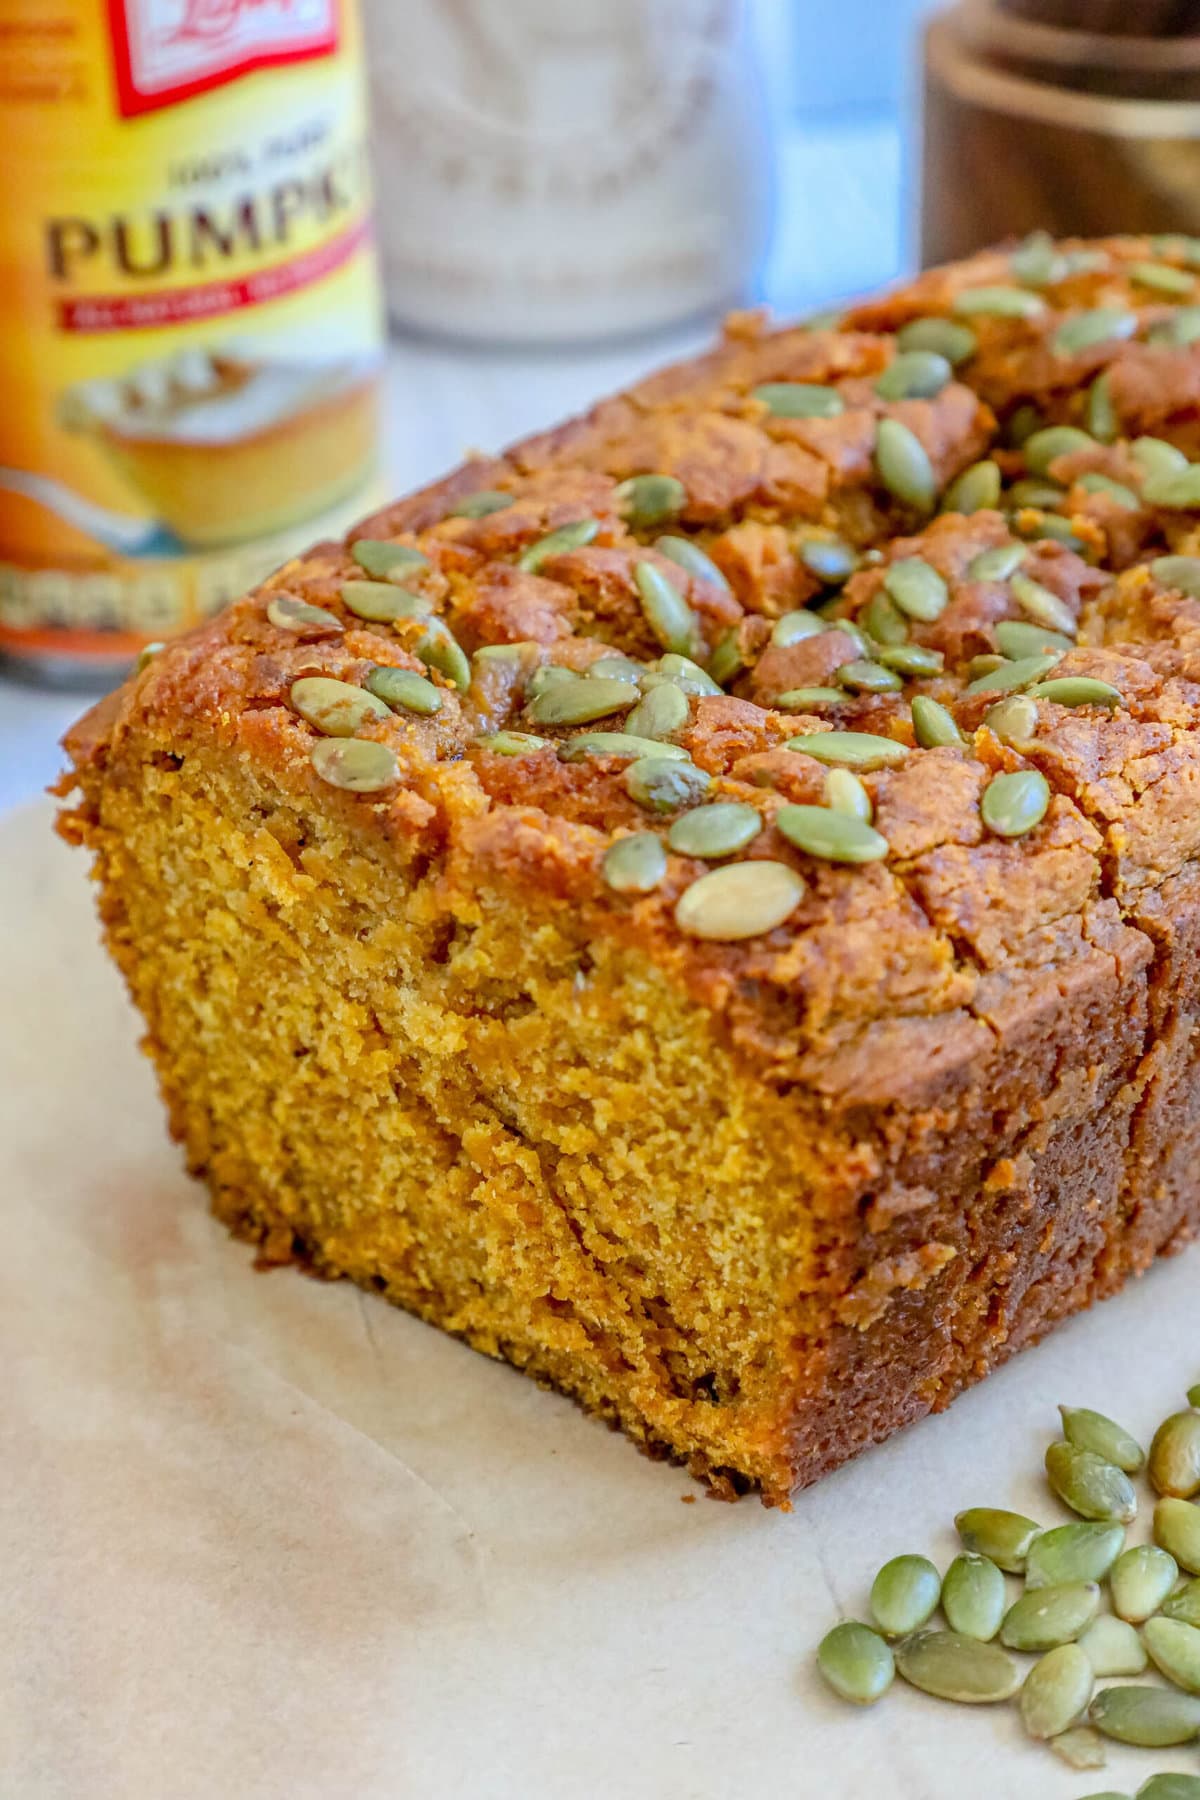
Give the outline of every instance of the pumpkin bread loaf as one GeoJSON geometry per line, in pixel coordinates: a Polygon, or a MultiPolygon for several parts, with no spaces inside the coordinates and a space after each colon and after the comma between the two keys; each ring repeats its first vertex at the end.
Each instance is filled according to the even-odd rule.
{"type": "Polygon", "coordinates": [[[743,314],[708,357],[655,375],[569,424],[460,470],[293,563],[199,631],[169,644],[70,734],[62,832],[93,852],[105,937],[140,1010],[174,1130],[222,1219],[278,1260],[349,1278],[561,1390],[728,1496],[756,1487],[771,1504],[924,1413],[1190,1237],[1200,1216],[1200,461],[1200,243],[1183,239],[1054,244],[1039,238],[923,277],[833,320],[776,332],[743,314]]]}

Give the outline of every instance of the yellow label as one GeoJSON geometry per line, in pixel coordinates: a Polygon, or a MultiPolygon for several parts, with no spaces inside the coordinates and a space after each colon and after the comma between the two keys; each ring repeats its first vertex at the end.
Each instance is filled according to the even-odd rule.
{"type": "Polygon", "coordinates": [[[356,10],[349,0],[0,0],[0,395],[0,649],[124,659],[143,642],[193,623],[248,587],[312,537],[340,529],[373,498],[382,322],[371,241],[361,50],[356,10]]]}

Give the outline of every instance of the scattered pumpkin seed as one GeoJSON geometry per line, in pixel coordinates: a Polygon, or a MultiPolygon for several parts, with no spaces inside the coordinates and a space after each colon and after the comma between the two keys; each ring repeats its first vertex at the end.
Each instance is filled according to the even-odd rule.
{"type": "Polygon", "coordinates": [[[577,672],[565,666],[550,663],[541,665],[532,672],[526,685],[526,698],[530,700],[537,699],[553,687],[576,682],[581,678],[577,672]]]}
{"type": "Polygon", "coordinates": [[[939,651],[913,643],[903,643],[882,648],[878,653],[877,660],[886,668],[910,677],[922,677],[942,673],[944,666],[944,655],[939,651]]]}
{"type": "Polygon", "coordinates": [[[1044,478],[1025,478],[1014,481],[1006,492],[1005,499],[1009,508],[1055,510],[1064,498],[1066,490],[1060,483],[1044,478]]]}
{"type": "Polygon", "coordinates": [[[483,489],[466,496],[450,509],[448,516],[477,520],[510,507],[514,503],[515,495],[503,491],[483,489]]]}
{"type": "MultiPolygon", "coordinates": [[[[1045,1467],[1051,1488],[1067,1506],[1086,1519],[1132,1522],[1137,1512],[1136,1495],[1127,1474],[1092,1451],[1080,1449],[1065,1440],[1051,1445],[1046,1452],[1045,1467]]],[[[1049,787],[1039,772],[1038,777],[1048,805],[1049,787]]]]}
{"type": "Polygon", "coordinates": [[[483,735],[475,740],[480,747],[502,756],[521,756],[536,753],[549,746],[550,740],[530,733],[504,730],[496,733],[483,735]]]}
{"type": "Polygon", "coordinates": [[[649,893],[661,884],[667,869],[667,855],[659,838],[654,832],[638,832],[617,839],[606,849],[601,862],[601,875],[606,884],[617,892],[649,893]]]}
{"type": "Polygon", "coordinates": [[[585,546],[593,541],[600,529],[599,520],[589,517],[565,524],[551,531],[527,547],[517,559],[517,567],[525,572],[536,573],[547,560],[585,546]]]}
{"type": "Polygon", "coordinates": [[[313,745],[309,758],[319,777],[334,788],[359,793],[377,792],[394,785],[399,778],[399,765],[394,752],[389,746],[372,739],[323,738],[313,745]]]}
{"type": "Polygon", "coordinates": [[[649,689],[625,719],[625,730],[629,733],[652,739],[667,738],[682,730],[689,723],[690,711],[688,698],[679,687],[670,682],[649,689]]]}
{"type": "Polygon", "coordinates": [[[632,659],[619,654],[609,654],[599,658],[588,667],[587,674],[596,678],[621,680],[633,685],[639,685],[648,672],[646,666],[632,659]]]}
{"type": "Polygon", "coordinates": [[[869,824],[873,816],[873,808],[870,796],[863,782],[850,769],[834,766],[827,771],[824,787],[824,797],[825,805],[836,812],[869,824]]]}
{"type": "Polygon", "coordinates": [[[763,824],[762,816],[755,807],[744,802],[717,801],[699,806],[683,814],[672,823],[668,833],[669,846],[679,854],[704,859],[714,860],[732,855],[743,849],[760,834],[763,824]]]}
{"type": "Polygon", "coordinates": [[[473,652],[473,661],[478,662],[518,662],[529,656],[540,654],[541,645],[532,640],[518,640],[508,643],[485,644],[479,647],[473,652]]]}
{"type": "Polygon", "coordinates": [[[848,697],[848,690],[822,685],[815,685],[787,690],[777,696],[772,703],[775,709],[786,712],[805,712],[824,705],[845,703],[848,697]]]}
{"type": "Polygon", "coordinates": [[[730,584],[721,569],[694,540],[679,536],[665,535],[656,540],[654,547],[657,552],[680,567],[691,577],[708,582],[726,592],[730,591],[730,584]]]}
{"type": "Polygon", "coordinates": [[[648,754],[630,762],[624,773],[624,785],[631,798],[640,805],[653,812],[673,812],[702,800],[712,786],[712,776],[691,762],[664,755],[648,754]]]}
{"type": "Polygon", "coordinates": [[[656,639],[667,652],[688,654],[695,644],[697,632],[695,615],[681,594],[656,566],[646,561],[640,561],[635,565],[634,575],[645,619],[656,639]]]}
{"type": "Polygon", "coordinates": [[[299,715],[325,735],[330,737],[351,738],[364,725],[377,719],[390,717],[390,709],[384,701],[360,686],[329,677],[303,677],[292,684],[289,693],[290,702],[299,715]]]}
{"type": "Polygon", "coordinates": [[[1094,1672],[1086,1655],[1074,1642],[1054,1647],[1036,1663],[1027,1676],[1021,1691],[1019,1703],[1022,1719],[1028,1734],[1036,1740],[1053,1738],[1072,1726],[1085,1712],[1094,1690],[1094,1672]]]}
{"type": "Polygon", "coordinates": [[[290,595],[274,595],[267,606],[267,618],[276,628],[296,632],[319,629],[324,632],[342,632],[342,621],[327,609],[310,604],[290,595]]]}
{"type": "Polygon", "coordinates": [[[1150,572],[1163,587],[1179,591],[1190,597],[1200,599],[1200,557],[1184,555],[1166,555],[1153,559],[1149,565],[1150,572]]]}
{"type": "Polygon", "coordinates": [[[613,756],[626,761],[633,761],[643,758],[668,759],[683,762],[690,761],[687,751],[680,746],[639,737],[619,731],[603,731],[575,736],[558,745],[560,759],[569,762],[581,760],[591,756],[613,756]]]}
{"type": "Polygon", "coordinates": [[[1082,554],[1087,547],[1082,539],[1073,530],[1070,521],[1051,513],[1044,513],[1023,523],[1017,521],[1025,536],[1033,540],[1047,540],[1059,543],[1078,554],[1082,554]]]}
{"type": "Polygon", "coordinates": [[[1189,1624],[1200,1627],[1200,1579],[1193,1579],[1167,1598],[1163,1603],[1161,1609],[1164,1616],[1182,1621],[1189,1624]]]}
{"type": "Polygon", "coordinates": [[[371,622],[388,623],[404,618],[428,617],[433,614],[433,604],[428,598],[385,580],[370,581],[352,580],[341,584],[340,597],[349,610],[360,618],[371,622]]]}
{"type": "Polygon", "coordinates": [[[1032,320],[1045,311],[1045,303],[1040,297],[1019,288],[1000,285],[986,285],[960,292],[953,301],[953,311],[960,316],[978,316],[1032,320]]]}
{"type": "Polygon", "coordinates": [[[967,577],[974,581],[1005,581],[1020,567],[1028,554],[1027,546],[1014,541],[991,547],[977,554],[967,566],[967,577]]]}
{"type": "Polygon", "coordinates": [[[442,673],[455,687],[464,692],[469,688],[471,680],[470,661],[447,626],[438,618],[430,618],[425,630],[415,646],[415,652],[426,664],[442,673]]]}
{"type": "Polygon", "coordinates": [[[1077,622],[1069,606],[1049,588],[1018,571],[1012,576],[1010,586],[1014,598],[1025,614],[1035,623],[1063,633],[1074,639],[1077,634],[1077,622]]]}
{"type": "Polygon", "coordinates": [[[1191,1575],[1200,1575],[1200,1507],[1187,1500],[1167,1495],[1157,1502],[1154,1515],[1153,1532],[1155,1542],[1170,1553],[1184,1570],[1191,1575]]]}
{"type": "Polygon", "coordinates": [[[776,620],[771,633],[771,644],[777,647],[786,647],[810,637],[823,634],[828,628],[824,620],[811,611],[800,609],[784,614],[776,620]]]}
{"type": "Polygon", "coordinates": [[[968,683],[964,691],[968,695],[987,693],[1005,694],[1019,691],[1039,681],[1062,660],[1056,651],[1043,654],[1002,661],[1000,665],[977,676],[968,683]]]}
{"type": "Polygon", "coordinates": [[[161,652],[165,646],[164,641],[154,641],[143,646],[137,657],[136,666],[136,673],[141,673],[161,652]]]}
{"type": "Polygon", "coordinates": [[[1061,279],[1063,272],[1063,258],[1056,250],[1054,241],[1048,232],[1037,230],[1030,233],[1010,255],[1010,268],[1018,280],[1024,284],[1034,286],[1044,286],[1061,279]]]}
{"type": "Polygon", "coordinates": [[[425,677],[412,670],[387,666],[377,665],[366,678],[365,688],[394,711],[409,711],[425,716],[433,716],[439,712],[443,704],[443,693],[425,677]]]}
{"type": "MultiPolygon", "coordinates": [[[[1025,835],[1036,827],[1044,817],[1050,801],[1050,789],[1045,777],[1037,770],[1021,770],[995,776],[982,794],[981,815],[984,825],[995,835],[1009,840],[1025,835]]],[[[1110,1515],[1083,1512],[1084,1517],[1105,1517],[1110,1515]]]]}
{"type": "Polygon", "coordinates": [[[1186,1396],[1189,1406],[1196,1408],[1200,1408],[1200,1384],[1195,1384],[1187,1390],[1186,1396]]]}
{"type": "Polygon", "coordinates": [[[952,715],[946,707],[928,696],[918,695],[912,699],[911,712],[914,735],[918,745],[926,749],[945,746],[961,746],[963,738],[952,715]]]}
{"type": "Polygon", "coordinates": [[[1118,481],[1099,471],[1087,471],[1078,478],[1078,486],[1087,492],[1105,495],[1123,510],[1137,510],[1141,504],[1139,496],[1126,484],[1118,481]]]}
{"type": "MultiPolygon", "coordinates": [[[[778,831],[799,849],[823,860],[841,863],[861,864],[882,859],[888,852],[887,840],[867,822],[823,806],[785,805],[775,814],[774,823],[778,831]]],[[[915,1629],[915,1624],[897,1627],[900,1631],[915,1629]]]]}
{"type": "Polygon", "coordinates": [[[1180,233],[1169,233],[1155,235],[1150,241],[1150,248],[1157,256],[1176,257],[1193,267],[1200,267],[1198,252],[1200,248],[1200,239],[1180,233]]]}
{"type": "Polygon", "coordinates": [[[1000,620],[993,628],[998,648],[1006,658],[1017,660],[1053,652],[1060,656],[1075,647],[1074,638],[1028,621],[1016,620],[1000,620]]]}
{"type": "Polygon", "coordinates": [[[658,659],[657,670],[643,676],[647,686],[656,675],[676,682],[684,692],[700,695],[719,695],[722,691],[720,686],[706,670],[688,656],[677,653],[666,653],[658,659]]]}
{"type": "Polygon", "coordinates": [[[1142,1633],[1144,1644],[1153,1663],[1168,1680],[1189,1693],[1200,1694],[1200,1629],[1177,1619],[1150,1616],[1144,1623],[1142,1633]]]}
{"type": "Polygon", "coordinates": [[[1023,449],[1027,466],[1034,474],[1047,475],[1052,463],[1060,457],[1094,448],[1095,442],[1087,433],[1074,427],[1062,425],[1052,425],[1035,432],[1026,440],[1023,449]]]}
{"type": "Polygon", "coordinates": [[[948,604],[949,592],[946,581],[931,564],[918,556],[898,559],[887,567],[883,580],[884,589],[901,612],[922,623],[934,623],[948,604]]]}
{"type": "Polygon", "coordinates": [[[1119,434],[1119,423],[1111,394],[1111,382],[1110,371],[1105,369],[1098,375],[1089,388],[1085,412],[1087,429],[1098,442],[1108,444],[1114,442],[1119,434]]]}
{"type": "Polygon", "coordinates": [[[904,761],[908,753],[907,748],[897,741],[870,733],[832,730],[792,738],[785,743],[784,748],[802,752],[825,764],[840,764],[864,770],[895,766],[904,761]]]}
{"type": "Polygon", "coordinates": [[[573,725],[590,722],[633,707],[637,702],[637,693],[628,683],[618,680],[586,676],[568,681],[558,681],[536,693],[529,704],[529,716],[538,725],[573,725]]]}
{"type": "Polygon", "coordinates": [[[709,660],[709,670],[712,677],[723,689],[745,666],[740,647],[739,628],[735,626],[728,629],[719,639],[709,660]]]}
{"type": "Polygon", "coordinates": [[[834,387],[820,384],[784,381],[761,384],[752,389],[752,398],[763,403],[771,416],[790,419],[825,420],[840,416],[846,408],[841,393],[834,387]]]}
{"type": "Polygon", "coordinates": [[[817,1654],[818,1667],[828,1683],[841,1698],[859,1705],[871,1705],[886,1692],[894,1679],[895,1663],[892,1649],[878,1633],[862,1623],[847,1621],[834,1627],[821,1642],[817,1654]]]}
{"type": "Polygon", "coordinates": [[[908,624],[884,589],[880,588],[872,596],[859,616],[864,629],[876,645],[894,647],[906,645],[909,629],[908,624]]]}
{"type": "Polygon", "coordinates": [[[1185,510],[1200,507],[1200,464],[1190,464],[1187,468],[1174,473],[1147,475],[1142,486],[1142,498],[1149,504],[1169,510],[1185,510]]]}
{"type": "Polygon", "coordinates": [[[1189,465],[1187,456],[1175,445],[1165,440],[1151,436],[1140,436],[1133,441],[1131,453],[1145,475],[1169,474],[1185,470],[1189,465]]]}
{"type": "Polygon", "coordinates": [[[1011,1698],[1022,1684],[1022,1671],[1001,1647],[952,1631],[924,1630],[904,1639],[895,1648],[896,1669],[909,1684],[934,1697],[965,1704],[994,1704],[1011,1698]]]}
{"type": "Polygon", "coordinates": [[[1118,689],[1105,682],[1085,676],[1066,676],[1037,682],[1028,690],[1033,697],[1046,699],[1065,707],[1098,706],[1114,709],[1122,703],[1123,697],[1118,689]]]}
{"type": "Polygon", "coordinates": [[[1116,1559],[1110,1574],[1110,1590],[1114,1612],[1123,1620],[1136,1624],[1142,1623],[1157,1612],[1176,1584],[1179,1570],[1174,1558],[1156,1545],[1139,1545],[1126,1550],[1116,1559]]]}
{"type": "Polygon", "coordinates": [[[826,619],[827,629],[838,632],[847,638],[855,654],[860,657],[870,657],[874,647],[858,624],[848,618],[826,619]]]}
{"type": "Polygon", "coordinates": [[[963,672],[969,682],[1003,669],[1010,660],[997,652],[974,655],[969,661],[963,672]]]}
{"type": "Polygon", "coordinates": [[[1183,1411],[1170,1416],[1158,1427],[1151,1444],[1148,1461],[1148,1472],[1151,1483],[1159,1494],[1188,1500],[1200,1491],[1200,1414],[1193,1411],[1183,1411]]]}
{"type": "Polygon", "coordinates": [[[396,576],[412,573],[430,566],[428,557],[414,547],[385,540],[358,539],[351,546],[351,556],[369,575],[381,579],[391,579],[396,576]]]}
{"type": "Polygon", "coordinates": [[[944,513],[970,515],[978,511],[995,509],[999,505],[1002,483],[1000,467],[990,458],[971,464],[957,476],[943,495],[940,510],[944,513]]]}
{"type": "Polygon", "coordinates": [[[805,536],[798,540],[796,547],[797,554],[807,570],[826,585],[839,586],[858,568],[858,558],[853,548],[843,540],[834,537],[824,538],[805,536]]]}
{"type": "Polygon", "coordinates": [[[1030,1589],[1073,1582],[1102,1580],[1118,1558],[1124,1546],[1125,1532],[1123,1525],[1104,1522],[1074,1522],[1045,1531],[1034,1541],[1027,1558],[1025,1574],[1027,1585],[1030,1589]]]}
{"type": "Polygon", "coordinates": [[[670,475],[647,473],[634,476],[617,484],[615,496],[621,515],[633,529],[648,529],[678,515],[686,503],[687,493],[682,482],[670,475]]]}
{"type": "Polygon", "coordinates": [[[1200,1800],[1200,1777],[1177,1772],[1161,1772],[1150,1777],[1138,1788],[1135,1800],[1200,1800]]]}
{"type": "Polygon", "coordinates": [[[973,1508],[960,1512],[955,1519],[955,1526],[964,1545],[969,1551],[985,1556],[1005,1572],[1016,1574],[1023,1573],[1030,1545],[1043,1529],[1035,1521],[1014,1512],[995,1508],[973,1508]]]}
{"type": "Polygon", "coordinates": [[[884,487],[901,503],[921,512],[931,512],[937,500],[937,482],[929,455],[916,435],[898,419],[884,418],[878,422],[874,457],[876,471],[884,487]]]}
{"type": "MultiPolygon", "coordinates": [[[[1059,1734],[1049,1742],[1049,1748],[1071,1767],[1077,1770],[1090,1770],[1104,1767],[1107,1760],[1103,1739],[1090,1726],[1079,1726],[1059,1734]]],[[[1127,1800],[1124,1796],[1109,1795],[1106,1800],[1127,1800]]],[[[1095,1794],[1089,1800],[1105,1800],[1105,1796],[1095,1794]]]]}
{"type": "Polygon", "coordinates": [[[1195,293],[1195,279],[1184,271],[1166,264],[1145,260],[1130,264],[1127,271],[1130,278],[1141,286],[1172,297],[1186,297],[1195,293]]]}
{"type": "Polygon", "coordinates": [[[1014,448],[1020,448],[1027,439],[1046,422],[1036,406],[1027,402],[1018,406],[1009,417],[1004,428],[1005,441],[1014,448]]]}
{"type": "Polygon", "coordinates": [[[967,326],[951,319],[933,316],[911,320],[897,332],[897,343],[902,351],[927,350],[941,355],[954,367],[970,358],[976,351],[978,343],[975,333],[967,326]]]}
{"type": "Polygon", "coordinates": [[[874,384],[876,395],[890,403],[910,399],[931,399],[940,394],[953,378],[952,366],[947,358],[938,351],[923,349],[910,349],[900,350],[874,384]]]}
{"type": "Polygon", "coordinates": [[[1140,1685],[1103,1689],[1093,1700],[1089,1708],[1089,1721],[1104,1735],[1116,1741],[1145,1748],[1169,1747],[1193,1741],[1200,1733],[1200,1699],[1171,1689],[1140,1685]]]}
{"type": "Polygon", "coordinates": [[[903,683],[899,675],[881,663],[871,659],[856,659],[840,665],[835,672],[835,677],[842,687],[853,693],[883,693],[900,691],[903,683]]]}
{"type": "Polygon", "coordinates": [[[1031,742],[1035,735],[1038,721],[1037,703],[1024,694],[1017,694],[1008,697],[991,708],[984,716],[983,722],[1001,742],[1016,747],[1031,742]]]}
{"type": "Polygon", "coordinates": [[[1060,355],[1074,355],[1099,344],[1128,339],[1136,332],[1138,321],[1135,313],[1117,307],[1103,306],[1076,313],[1059,325],[1052,340],[1053,350],[1060,355]]]}
{"type": "Polygon", "coordinates": [[[1004,1577],[998,1566],[986,1557],[972,1552],[963,1552],[950,1565],[943,1580],[941,1602],[948,1625],[956,1632],[983,1642],[995,1638],[1008,1605],[1004,1577]]]}
{"type": "Polygon", "coordinates": [[[1176,347],[1186,347],[1200,338],[1200,305],[1180,306],[1169,319],[1160,322],[1150,329],[1147,337],[1151,343],[1166,344],[1176,347]]]}
{"type": "Polygon", "coordinates": [[[1081,1633],[1077,1642],[1087,1655],[1097,1677],[1136,1675],[1145,1672],[1148,1660],[1141,1637],[1133,1625],[1109,1614],[1101,1614],[1081,1633]]]}
{"type": "Polygon", "coordinates": [[[1092,1451],[1128,1474],[1138,1474],[1146,1464],[1146,1453],[1131,1434],[1107,1416],[1088,1408],[1072,1408],[1060,1404],[1058,1408],[1062,1421],[1064,1438],[1077,1448],[1092,1451]]]}
{"type": "Polygon", "coordinates": [[[803,878],[790,865],[768,860],[746,860],[708,871],[686,889],[676,905],[674,917],[680,931],[703,940],[723,942],[744,940],[772,931],[786,921],[807,891],[803,878]]]}
{"type": "Polygon", "coordinates": [[[1010,1608],[1001,1624],[1000,1639],[1007,1647],[1027,1651],[1044,1651],[1075,1640],[1097,1614],[1100,1598],[1100,1588],[1096,1582],[1080,1581],[1052,1585],[1028,1590],[1010,1608]]]}

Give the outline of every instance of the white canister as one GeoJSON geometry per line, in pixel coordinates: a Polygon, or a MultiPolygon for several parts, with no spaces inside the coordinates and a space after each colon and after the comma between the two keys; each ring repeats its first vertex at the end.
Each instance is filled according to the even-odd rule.
{"type": "Polygon", "coordinates": [[[737,302],[749,293],[767,241],[771,198],[767,119],[741,0],[366,0],[380,244],[389,311],[397,323],[439,333],[507,342],[571,342],[657,328],[737,302]]]}

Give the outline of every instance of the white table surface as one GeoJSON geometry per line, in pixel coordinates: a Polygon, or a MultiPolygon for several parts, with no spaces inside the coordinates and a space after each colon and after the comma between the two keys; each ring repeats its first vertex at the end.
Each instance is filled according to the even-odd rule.
{"type": "MultiPolygon", "coordinates": [[[[492,450],[585,406],[645,371],[700,347],[711,337],[715,321],[702,321],[679,331],[597,347],[544,354],[405,339],[394,341],[390,356],[385,454],[389,492],[402,493],[453,466],[469,448],[492,450]]],[[[902,266],[900,129],[888,119],[818,123],[790,131],[779,146],[777,232],[761,285],[765,299],[781,315],[802,313],[893,278],[902,266]]],[[[57,740],[89,702],[88,696],[25,686],[0,676],[0,813],[34,795],[56,777],[63,764],[57,740]]]]}

